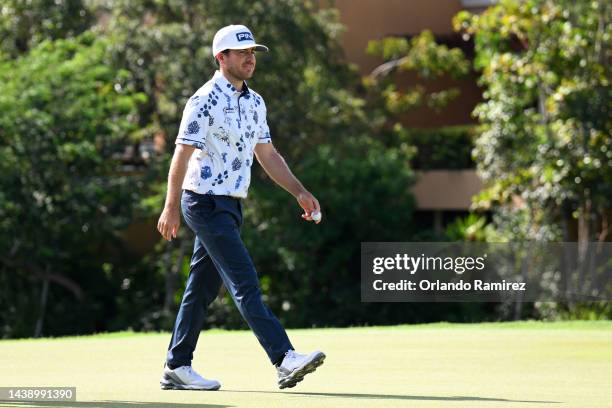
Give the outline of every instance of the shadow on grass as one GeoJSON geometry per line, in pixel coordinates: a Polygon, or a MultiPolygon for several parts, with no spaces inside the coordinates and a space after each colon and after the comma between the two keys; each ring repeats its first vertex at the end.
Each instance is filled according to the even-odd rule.
{"type": "MultiPolygon", "coordinates": [[[[293,392],[289,391],[265,391],[243,390],[225,390],[217,391],[220,392],[230,393],[277,394],[288,396],[323,397],[370,399],[399,400],[462,402],[468,401],[476,403],[481,402],[529,403],[546,404],[557,404],[562,403],[559,401],[523,400],[517,400],[498,398],[493,398],[470,396],[452,396],[444,397],[430,396],[408,395],[368,394],[342,393],[293,392]]],[[[84,402],[72,401],[68,402],[44,401],[6,401],[0,400],[0,406],[11,407],[26,407],[49,408],[55,407],[78,408],[138,408],[142,407],[153,408],[228,408],[233,407],[230,405],[218,405],[201,403],[195,404],[152,402],[124,401],[100,401],[84,402]]]]}
{"type": "Polygon", "coordinates": [[[93,401],[89,402],[69,401],[62,402],[56,401],[10,401],[0,400],[0,406],[5,407],[31,407],[50,408],[54,407],[85,408],[138,408],[142,407],[153,408],[230,408],[230,405],[222,405],[198,403],[199,404],[177,403],[151,402],[127,401],[93,401]]]}
{"type": "Polygon", "coordinates": [[[445,397],[429,396],[407,395],[368,394],[338,393],[297,392],[293,391],[258,391],[236,390],[228,390],[226,389],[219,392],[237,392],[260,393],[282,394],[287,395],[326,397],[351,398],[401,400],[430,401],[462,401],[485,402],[497,402],[520,403],[537,403],[560,404],[560,401],[523,400],[517,400],[498,398],[492,398],[469,396],[453,396],[445,397]]]}

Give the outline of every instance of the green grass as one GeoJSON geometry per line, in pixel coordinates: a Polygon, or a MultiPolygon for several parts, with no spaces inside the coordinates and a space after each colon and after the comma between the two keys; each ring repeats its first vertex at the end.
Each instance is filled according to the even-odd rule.
{"type": "Polygon", "coordinates": [[[223,384],[220,392],[161,391],[158,384],[169,336],[168,332],[146,334],[126,332],[76,337],[0,341],[0,386],[77,386],[77,403],[0,402],[0,406],[23,407],[101,407],[105,408],[168,407],[332,407],[336,408],[377,407],[564,407],[612,407],[612,322],[519,322],[513,323],[459,324],[441,323],[424,325],[339,329],[290,330],[289,335],[300,352],[320,348],[328,354],[325,364],[290,391],[280,391],[275,386],[276,374],[253,335],[245,331],[215,331],[202,333],[193,366],[205,376],[219,379],[223,384]]]}

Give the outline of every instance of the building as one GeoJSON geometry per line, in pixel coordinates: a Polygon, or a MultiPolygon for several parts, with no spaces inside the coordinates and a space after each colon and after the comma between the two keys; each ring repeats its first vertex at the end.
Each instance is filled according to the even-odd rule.
{"type": "MultiPolygon", "coordinates": [[[[356,65],[362,75],[367,75],[384,61],[379,58],[366,54],[366,48],[369,41],[391,36],[411,37],[425,30],[430,30],[439,42],[451,47],[461,47],[468,56],[473,54],[473,45],[465,41],[452,29],[452,17],[461,10],[478,12],[493,4],[494,0],[336,0],[327,4],[338,9],[340,22],[346,27],[342,37],[342,43],[347,61],[356,65]]],[[[444,225],[459,215],[465,214],[469,211],[472,196],[478,193],[483,186],[474,169],[470,168],[452,170],[440,168],[418,172],[418,180],[413,188],[419,213],[416,217],[421,219],[425,225],[433,225],[437,231],[441,231],[444,225]]],[[[438,81],[431,90],[444,89],[452,83],[460,89],[461,95],[440,113],[423,107],[402,117],[402,123],[410,127],[425,128],[439,127],[474,123],[471,113],[475,106],[481,99],[481,92],[476,83],[476,75],[472,74],[467,80],[453,81],[449,78],[438,81]]],[[[416,77],[404,73],[398,80],[398,88],[416,83],[416,77]]]]}

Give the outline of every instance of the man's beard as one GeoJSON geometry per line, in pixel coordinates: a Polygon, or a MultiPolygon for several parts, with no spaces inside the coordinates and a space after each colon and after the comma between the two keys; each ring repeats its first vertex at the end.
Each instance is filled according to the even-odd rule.
{"type": "Polygon", "coordinates": [[[228,73],[237,80],[244,81],[250,78],[254,72],[254,69],[251,73],[251,75],[241,73],[238,69],[230,68],[228,66],[228,73]]]}

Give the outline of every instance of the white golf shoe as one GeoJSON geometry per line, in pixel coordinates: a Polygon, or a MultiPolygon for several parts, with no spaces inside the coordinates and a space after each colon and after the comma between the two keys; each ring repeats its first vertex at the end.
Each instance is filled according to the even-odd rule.
{"type": "Polygon", "coordinates": [[[171,389],[176,390],[207,390],[211,391],[218,390],[221,386],[219,382],[215,380],[209,380],[204,378],[200,375],[190,366],[184,366],[178,367],[173,370],[166,365],[163,372],[162,378],[160,381],[161,388],[165,390],[171,389]]]}
{"type": "Polygon", "coordinates": [[[319,351],[312,352],[308,355],[297,354],[294,350],[289,350],[286,354],[281,364],[277,367],[278,377],[278,384],[280,389],[291,388],[295,386],[298,382],[302,381],[305,375],[314,372],[316,368],[323,364],[324,360],[326,357],[324,353],[319,351]]]}

